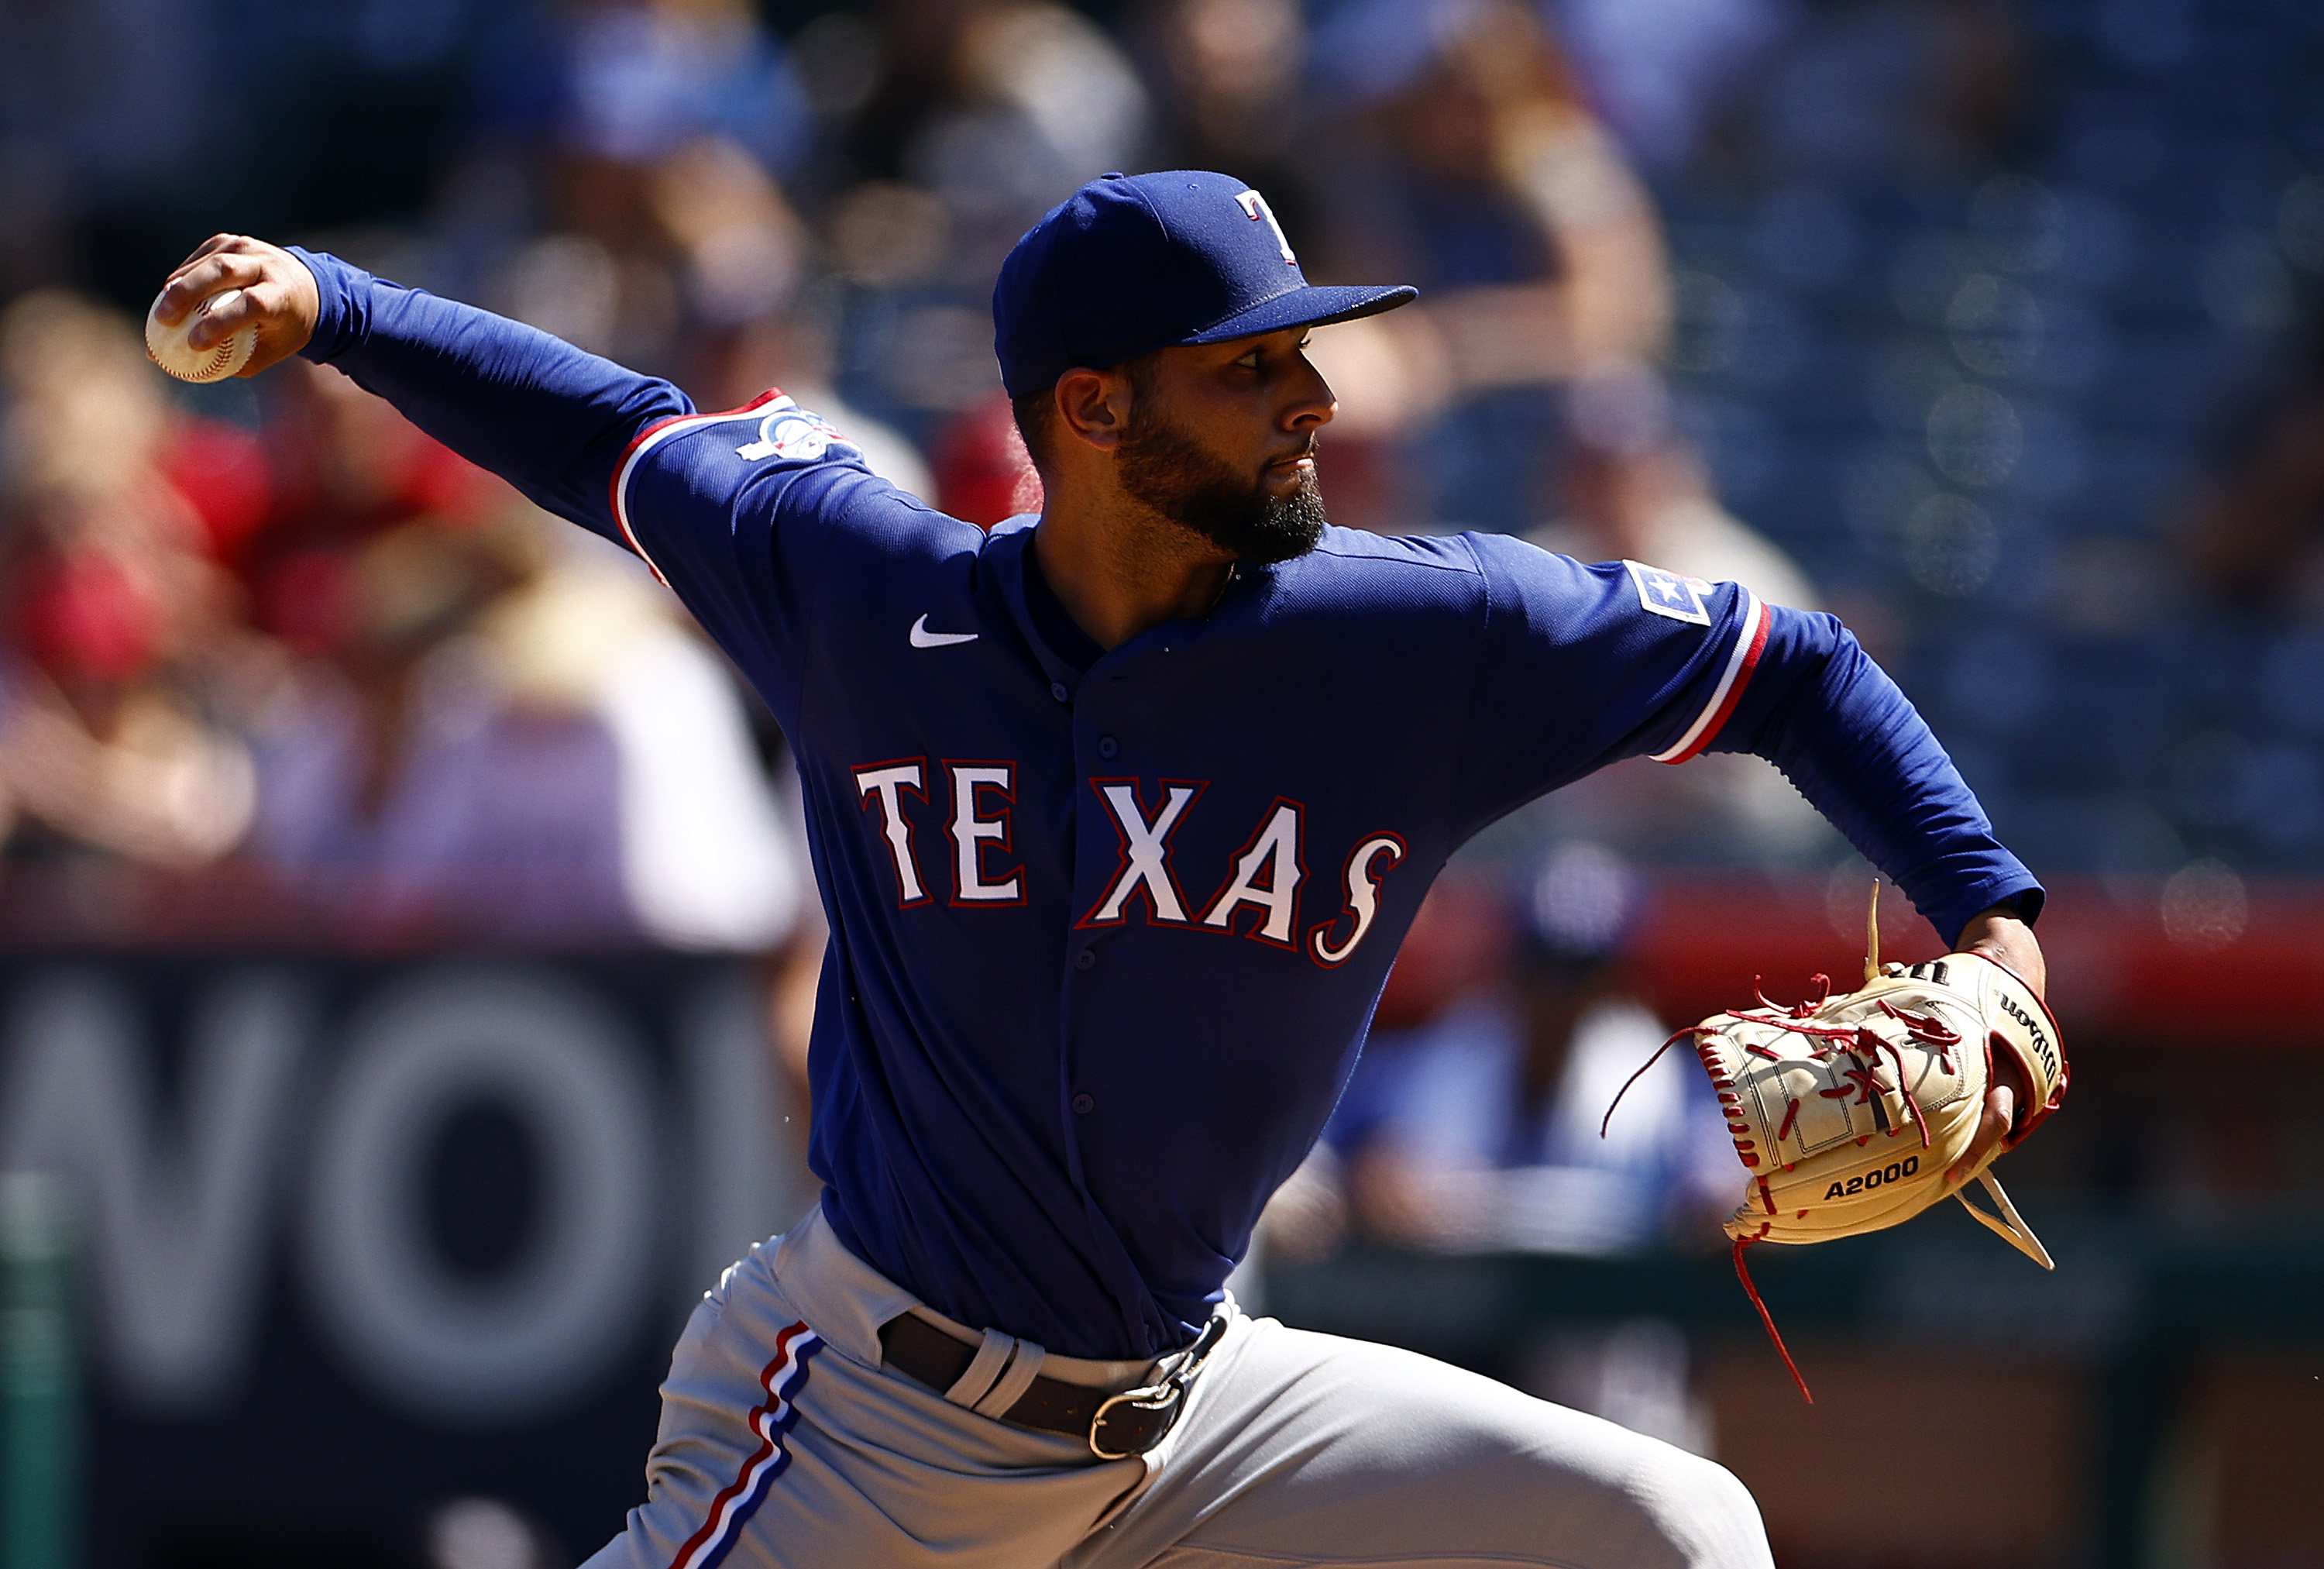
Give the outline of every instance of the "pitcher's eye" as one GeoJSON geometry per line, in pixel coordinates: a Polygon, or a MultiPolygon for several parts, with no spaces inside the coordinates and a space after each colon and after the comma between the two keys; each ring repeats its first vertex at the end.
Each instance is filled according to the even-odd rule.
{"type": "Polygon", "coordinates": [[[1260,351],[1255,348],[1235,361],[1234,365],[1239,367],[1255,370],[1259,367],[1260,351]]]}

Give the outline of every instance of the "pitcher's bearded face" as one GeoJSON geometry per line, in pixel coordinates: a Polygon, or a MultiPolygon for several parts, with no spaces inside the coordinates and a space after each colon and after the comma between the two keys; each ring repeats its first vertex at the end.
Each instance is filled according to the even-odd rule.
{"type": "Polygon", "coordinates": [[[1207,448],[1192,430],[1175,422],[1151,399],[1143,399],[1116,453],[1118,479],[1125,492],[1170,521],[1232,552],[1239,559],[1259,564],[1280,562],[1305,554],[1319,542],[1326,519],[1313,461],[1316,443],[1312,430],[1252,474],[1207,448]]]}

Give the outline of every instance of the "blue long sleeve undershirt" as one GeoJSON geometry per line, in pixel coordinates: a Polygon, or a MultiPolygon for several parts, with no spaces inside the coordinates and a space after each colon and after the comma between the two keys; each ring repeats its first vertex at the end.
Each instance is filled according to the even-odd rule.
{"type": "Polygon", "coordinates": [[[1900,887],[1950,946],[1972,916],[2008,903],[2029,923],[2038,916],[2045,896],[2036,879],[1995,837],[1989,819],[1924,719],[1835,616],[1782,609],[1775,614],[1755,676],[1709,751],[1754,753],[1775,764],[1852,844],[1900,887]]]}
{"type": "MultiPolygon", "coordinates": [[[[632,440],[654,422],[696,411],[687,395],[667,381],[642,376],[538,330],[479,309],[380,281],[327,255],[292,250],[317,277],[322,310],[304,357],[337,367],[459,455],[500,475],[542,508],[619,542],[607,494],[611,476],[632,440]]],[[[1988,819],[1923,719],[1835,617],[1783,610],[1775,615],[1752,680],[1709,750],[1752,752],[1772,761],[1851,843],[1903,889],[1949,946],[1980,910],[2008,902],[2031,921],[2044,899],[2039,882],[1995,838],[1988,819]]]]}

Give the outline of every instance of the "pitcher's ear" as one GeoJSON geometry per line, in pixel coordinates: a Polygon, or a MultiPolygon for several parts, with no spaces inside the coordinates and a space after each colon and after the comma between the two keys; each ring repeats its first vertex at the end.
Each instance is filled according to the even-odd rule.
{"type": "Polygon", "coordinates": [[[1053,391],[1060,432],[1101,450],[1111,451],[1117,448],[1125,434],[1134,398],[1130,378],[1118,371],[1099,371],[1078,367],[1061,375],[1053,391]]]}

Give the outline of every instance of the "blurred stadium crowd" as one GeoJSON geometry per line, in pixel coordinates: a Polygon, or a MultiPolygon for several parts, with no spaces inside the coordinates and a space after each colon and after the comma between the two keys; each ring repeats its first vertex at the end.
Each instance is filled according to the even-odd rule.
{"type": "MultiPolygon", "coordinates": [[[[1015,236],[1080,180],[1112,168],[1218,167],[1264,189],[1314,278],[1415,281],[1418,308],[1320,333],[1313,352],[1341,397],[1322,472],[1333,521],[1383,531],[1499,529],[1591,559],[1627,555],[1840,614],[1930,713],[2013,844],[2039,868],[2174,888],[2190,922],[2239,922],[2246,876],[2324,870],[2324,100],[2312,90],[2324,23],[2298,0],[1140,0],[1075,10],[1047,0],[886,0],[851,10],[728,0],[109,1],[0,12],[0,810],[12,932],[106,929],[143,879],[232,891],[189,908],[351,943],[659,944],[797,955],[820,945],[780,735],[670,603],[619,552],[534,512],[334,374],[294,363],[258,382],[182,389],[143,363],[135,312],[186,247],[221,226],[330,248],[387,276],[496,308],[732,407],[774,383],[830,417],[898,484],[983,525],[1038,504],[990,355],[990,280],[1015,236]]],[[[1678,1102],[1654,1152],[1581,1158],[1556,1108],[1659,1028],[1610,981],[1645,866],[1835,866],[1846,847],[1762,764],[1713,757],[1674,771],[1625,764],[1494,830],[1431,908],[1334,1141],[1342,1152],[1436,1149],[1445,1169],[1587,1168],[1625,1183],[1692,1159],[1678,1102]]],[[[1440,1234],[1482,1211],[1370,1157],[1341,1183],[1387,1235],[1440,1234]]]]}

